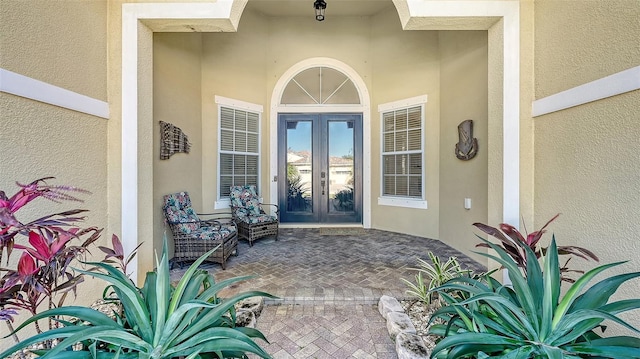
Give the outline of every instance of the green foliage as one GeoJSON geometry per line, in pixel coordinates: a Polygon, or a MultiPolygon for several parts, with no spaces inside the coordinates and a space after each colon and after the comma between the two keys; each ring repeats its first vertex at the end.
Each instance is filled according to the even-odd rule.
{"type": "Polygon", "coordinates": [[[121,271],[107,263],[91,263],[96,269],[81,272],[107,281],[121,303],[124,315],[117,315],[115,320],[95,310],[80,306],[73,306],[57,308],[38,314],[25,322],[16,331],[20,330],[30,323],[41,318],[63,316],[73,319],[62,321],[63,326],[34,336],[17,344],[0,354],[3,358],[30,345],[54,338],[63,339],[54,349],[39,352],[43,358],[149,358],[157,359],[185,357],[189,358],[216,358],[245,357],[245,353],[253,353],[263,358],[270,357],[255,341],[254,337],[266,340],[261,332],[255,329],[236,327],[234,305],[239,301],[252,296],[272,297],[266,293],[254,291],[241,293],[224,300],[218,298],[218,292],[224,288],[249,277],[237,277],[216,284],[212,275],[197,268],[215,249],[205,254],[192,264],[175,287],[170,284],[167,245],[165,236],[162,258],[158,263],[156,271],[147,273],[143,287],[139,288],[121,271]]]}
{"type": "Polygon", "coordinates": [[[287,179],[289,179],[289,180],[300,176],[299,172],[297,168],[297,167],[290,163],[287,163],[287,179]]]}
{"type": "Polygon", "coordinates": [[[333,205],[336,210],[341,211],[353,211],[354,207],[354,193],[353,188],[348,188],[340,191],[335,194],[333,201],[333,205]]]}
{"type": "Polygon", "coordinates": [[[401,278],[409,288],[406,293],[414,297],[428,305],[431,303],[433,293],[430,292],[429,283],[425,283],[424,278],[422,272],[418,272],[415,276],[415,282],[412,282],[403,278],[401,278]]]}
{"type": "Polygon", "coordinates": [[[287,164],[287,182],[288,188],[287,211],[304,211],[307,206],[307,201],[306,199],[308,190],[307,185],[302,179],[297,168],[291,164],[287,164]]]}
{"type": "Polygon", "coordinates": [[[409,288],[407,294],[414,296],[428,305],[435,299],[440,299],[437,292],[431,291],[435,288],[439,287],[451,279],[467,275],[472,271],[462,269],[456,257],[450,257],[446,262],[442,263],[440,259],[431,252],[427,252],[431,263],[419,258],[418,259],[419,268],[413,268],[419,272],[415,276],[415,283],[402,278],[409,288]]]}
{"type": "Polygon", "coordinates": [[[525,247],[526,261],[525,276],[512,256],[500,246],[484,240],[498,255],[481,254],[498,262],[507,269],[513,287],[504,286],[489,276],[479,279],[464,277],[454,278],[436,289],[449,305],[442,307],[432,316],[431,321],[443,320],[445,324],[434,324],[429,333],[444,337],[433,350],[432,357],[443,358],[595,358],[608,358],[623,359],[640,358],[640,338],[621,336],[602,338],[596,331],[605,319],[634,331],[640,331],[617,316],[621,313],[640,308],[640,299],[623,300],[609,303],[609,299],[623,283],[640,276],[639,272],[618,275],[604,279],[590,287],[586,285],[597,275],[624,262],[603,265],[590,270],[575,281],[565,295],[561,296],[561,274],[558,256],[559,251],[554,238],[546,253],[542,267],[531,247],[525,247]],[[464,294],[460,296],[449,295],[453,291],[464,294]]]}

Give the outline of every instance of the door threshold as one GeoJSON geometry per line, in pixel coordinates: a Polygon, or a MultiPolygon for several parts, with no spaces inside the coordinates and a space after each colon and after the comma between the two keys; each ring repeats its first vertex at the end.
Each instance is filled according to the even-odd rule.
{"type": "Polygon", "coordinates": [[[280,223],[279,226],[281,228],[336,228],[365,228],[361,223],[352,223],[354,224],[348,223],[280,223]]]}

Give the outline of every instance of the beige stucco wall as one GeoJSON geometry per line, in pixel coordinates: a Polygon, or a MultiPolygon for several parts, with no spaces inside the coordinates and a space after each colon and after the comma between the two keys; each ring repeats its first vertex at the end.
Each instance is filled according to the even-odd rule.
{"type": "Polygon", "coordinates": [[[536,99],[542,98],[639,65],[640,41],[638,40],[640,4],[635,0],[572,1],[568,0],[535,0],[535,49],[536,99]]]}
{"type": "Polygon", "coordinates": [[[102,0],[77,1],[19,0],[1,0],[0,9],[0,67],[42,81],[91,97],[105,101],[107,97],[106,76],[106,35],[105,31],[107,12],[106,2],[102,0]]]}
{"type": "Polygon", "coordinates": [[[520,214],[521,224],[520,229],[530,228],[534,222],[534,178],[535,168],[534,164],[535,148],[534,123],[531,119],[532,113],[532,102],[534,98],[535,85],[534,68],[534,1],[520,1],[520,8],[520,121],[520,149],[520,214]]]}
{"type": "Polygon", "coordinates": [[[395,8],[391,8],[387,11],[376,15],[372,20],[372,34],[371,57],[372,64],[371,153],[371,190],[371,217],[372,227],[431,238],[438,238],[439,206],[439,161],[440,91],[440,76],[438,42],[438,31],[403,31],[395,8]],[[428,98],[425,108],[424,145],[425,187],[423,188],[429,209],[414,209],[399,207],[383,206],[376,204],[382,193],[380,178],[381,168],[381,127],[380,116],[377,105],[426,94],[428,98]]]}
{"type": "MultiPolygon", "coordinates": [[[[163,202],[163,195],[183,191],[188,191],[196,212],[201,213],[202,205],[202,170],[201,99],[201,35],[189,33],[155,33],[153,47],[154,70],[153,91],[154,120],[153,127],[153,160],[154,223],[161,224],[154,226],[154,248],[159,255],[162,249],[163,225],[164,216],[161,210],[163,202]],[[159,121],[168,122],[180,128],[187,136],[191,145],[189,153],[176,153],[167,160],[160,160],[160,130],[159,121]]],[[[169,248],[173,249],[171,233],[167,227],[167,234],[169,241],[169,248]]]]}
{"type": "Polygon", "coordinates": [[[218,197],[217,167],[218,159],[218,106],[215,102],[215,95],[263,106],[264,112],[261,119],[261,174],[259,190],[266,203],[271,203],[268,193],[269,128],[266,79],[266,50],[268,46],[268,29],[266,20],[246,9],[241,18],[238,33],[215,33],[203,34],[202,49],[202,94],[201,92],[203,149],[202,156],[202,177],[203,211],[208,212],[214,211],[214,205],[218,197]]]}
{"type": "Polygon", "coordinates": [[[440,67],[440,95],[441,99],[440,138],[440,206],[439,239],[466,254],[481,262],[486,262],[486,258],[470,252],[478,242],[473,232],[472,224],[476,222],[487,223],[487,208],[488,178],[487,168],[488,150],[487,144],[488,134],[487,66],[488,54],[487,31],[440,31],[439,35],[440,67]],[[455,145],[458,141],[458,123],[468,119],[474,120],[473,137],[477,139],[479,149],[476,157],[467,161],[459,160],[454,153],[455,145]],[[470,198],[472,202],[471,210],[464,209],[464,198],[470,198]]]}
{"type": "MultiPolygon", "coordinates": [[[[2,167],[0,171],[0,188],[10,196],[18,190],[14,181],[27,183],[39,178],[50,176],[56,177],[50,184],[71,185],[91,191],[88,195],[79,195],[85,203],[66,202],[59,204],[40,199],[19,211],[21,221],[33,219],[46,214],[77,208],[89,209],[84,225],[105,228],[108,222],[107,189],[107,120],[5,93],[0,93],[0,152],[2,156],[2,167]]],[[[106,32],[107,8],[105,1],[29,1],[28,6],[22,1],[3,0],[0,5],[0,67],[42,81],[103,101],[107,100],[106,70],[107,36],[106,32]]],[[[81,284],[77,300],[70,294],[66,304],[88,304],[98,298],[102,292],[105,283],[89,279],[81,284]]],[[[110,243],[111,232],[105,230],[99,245],[110,243]]],[[[0,350],[12,344],[11,339],[0,340],[0,350]]],[[[93,247],[94,259],[102,259],[101,251],[93,247]]],[[[0,325],[0,337],[7,334],[6,325],[0,325]]],[[[19,258],[19,253],[14,252],[12,264],[19,258]]]]}
{"type": "MultiPolygon", "coordinates": [[[[595,252],[604,264],[625,259],[631,262],[610,271],[608,275],[640,270],[640,245],[638,241],[640,210],[637,204],[640,200],[640,162],[638,158],[640,147],[638,124],[640,117],[640,90],[628,93],[542,116],[533,119],[535,127],[535,222],[537,227],[557,213],[563,213],[549,229],[554,233],[559,244],[583,246],[595,252]]],[[[570,1],[537,1],[535,5],[535,53],[536,97],[541,98],[635,66],[640,65],[640,8],[637,1],[617,1],[582,2],[570,1]]],[[[637,280],[620,289],[618,298],[638,298],[639,281],[637,280]]],[[[627,317],[637,326],[640,322],[640,313],[636,311],[627,317]]],[[[577,259],[573,265],[585,268],[594,265],[577,259]]]]}
{"type": "Polygon", "coordinates": [[[107,129],[109,141],[112,145],[108,147],[107,174],[108,192],[112,194],[107,199],[108,208],[112,209],[109,213],[109,226],[108,230],[111,232],[121,232],[121,226],[121,146],[116,144],[121,144],[121,68],[122,64],[121,17],[121,7],[122,1],[107,1],[108,10],[107,27],[107,31],[109,35],[107,39],[107,49],[108,69],[107,84],[109,96],[109,105],[110,117],[107,129]]]}

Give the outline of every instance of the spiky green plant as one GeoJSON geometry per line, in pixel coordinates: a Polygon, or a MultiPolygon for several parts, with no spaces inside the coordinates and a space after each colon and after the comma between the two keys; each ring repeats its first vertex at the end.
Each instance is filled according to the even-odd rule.
{"type": "Polygon", "coordinates": [[[412,269],[419,271],[415,276],[415,283],[403,278],[402,279],[409,288],[406,293],[413,296],[428,305],[432,303],[434,299],[439,299],[438,293],[431,290],[442,285],[448,281],[454,278],[469,274],[471,271],[462,269],[456,257],[451,257],[444,263],[432,252],[428,252],[428,256],[431,262],[430,263],[418,257],[418,263],[419,267],[412,269]]]}
{"type": "Polygon", "coordinates": [[[401,278],[405,283],[409,289],[405,290],[407,294],[416,298],[420,301],[428,305],[431,303],[431,295],[430,291],[429,284],[425,282],[422,272],[418,272],[414,278],[414,282],[401,278]]]}
{"type": "Polygon", "coordinates": [[[253,353],[263,358],[271,357],[253,340],[257,338],[267,341],[262,333],[255,329],[235,326],[234,304],[248,297],[258,296],[273,297],[266,293],[256,291],[244,292],[223,300],[218,297],[218,292],[227,286],[250,277],[236,277],[216,284],[212,275],[198,267],[215,249],[205,254],[192,264],[175,287],[170,284],[167,242],[165,236],[162,257],[158,262],[156,271],[147,273],[143,288],[137,288],[131,280],[117,268],[105,263],[88,263],[97,269],[81,272],[107,281],[120,301],[125,315],[114,319],[96,310],[80,306],[61,307],[43,312],[31,318],[15,330],[20,330],[30,323],[41,318],[64,316],[71,318],[61,323],[65,326],[41,333],[19,343],[0,354],[2,358],[36,343],[51,339],[62,339],[53,349],[37,352],[44,358],[118,358],[163,359],[185,357],[190,358],[215,358],[246,357],[245,353],[253,353]]]}
{"type": "Polygon", "coordinates": [[[531,248],[525,247],[527,259],[525,276],[509,253],[498,245],[485,241],[498,255],[479,253],[495,260],[507,269],[512,283],[512,287],[502,285],[494,279],[487,276],[484,280],[464,277],[455,278],[436,289],[449,305],[443,307],[432,316],[431,321],[441,318],[445,324],[432,325],[430,333],[444,337],[432,351],[432,357],[443,358],[584,358],[608,358],[623,359],[640,358],[640,338],[627,336],[601,337],[596,331],[604,320],[609,320],[636,332],[640,331],[620,318],[617,314],[640,308],[640,298],[609,302],[610,298],[623,283],[640,276],[640,272],[622,274],[606,278],[587,289],[587,285],[597,274],[625,262],[611,263],[594,268],[583,275],[574,282],[563,297],[561,294],[561,274],[555,237],[545,254],[542,268],[531,248]],[[465,293],[461,298],[448,295],[450,291],[465,293]]]}

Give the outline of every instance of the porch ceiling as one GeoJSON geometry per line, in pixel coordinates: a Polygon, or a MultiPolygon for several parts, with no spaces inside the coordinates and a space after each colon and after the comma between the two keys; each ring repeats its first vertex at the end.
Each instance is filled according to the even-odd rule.
{"type": "MultiPolygon", "coordinates": [[[[267,16],[305,16],[314,17],[313,5],[314,0],[248,0],[247,8],[263,14],[267,16]]],[[[325,0],[327,4],[326,14],[328,18],[332,16],[370,16],[376,14],[385,9],[389,8],[393,8],[392,0],[325,0]]]]}

